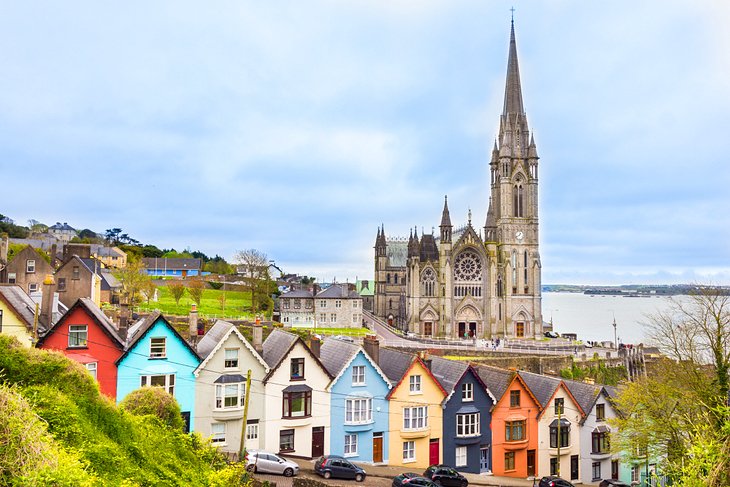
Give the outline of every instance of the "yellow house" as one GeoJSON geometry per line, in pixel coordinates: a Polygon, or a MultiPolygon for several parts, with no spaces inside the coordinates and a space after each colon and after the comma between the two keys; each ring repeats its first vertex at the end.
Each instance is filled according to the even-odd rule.
{"type": "Polygon", "coordinates": [[[443,429],[443,411],[441,404],[447,394],[431,372],[429,359],[425,361],[418,357],[414,357],[410,365],[398,383],[393,387],[388,395],[390,412],[389,419],[390,443],[389,465],[402,466],[414,469],[424,469],[431,465],[441,463],[441,453],[443,429]]]}
{"type": "Polygon", "coordinates": [[[35,304],[19,285],[14,285],[2,284],[0,287],[0,334],[15,336],[22,344],[29,347],[33,346],[33,328],[35,309],[35,304]]]}

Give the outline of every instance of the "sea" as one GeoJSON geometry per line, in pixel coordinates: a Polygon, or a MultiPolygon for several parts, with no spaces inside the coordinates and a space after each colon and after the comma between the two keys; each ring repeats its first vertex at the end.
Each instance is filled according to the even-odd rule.
{"type": "MultiPolygon", "coordinates": [[[[576,333],[579,339],[585,341],[614,341],[614,318],[619,343],[631,344],[650,343],[645,331],[644,324],[648,322],[651,315],[669,308],[671,298],[666,296],[632,297],[608,295],[588,295],[580,293],[560,292],[542,292],[543,322],[548,323],[552,318],[554,332],[562,333],[576,333]]],[[[683,296],[674,296],[674,299],[687,299],[683,296]]]]}

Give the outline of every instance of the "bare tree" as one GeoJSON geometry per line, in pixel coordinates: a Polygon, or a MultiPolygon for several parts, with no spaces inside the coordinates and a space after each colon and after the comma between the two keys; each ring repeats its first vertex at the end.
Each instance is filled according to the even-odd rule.
{"type": "Polygon", "coordinates": [[[202,297],[206,286],[205,282],[196,279],[189,282],[187,289],[188,293],[193,301],[199,306],[202,300],[202,297]]]}
{"type": "Polygon", "coordinates": [[[151,276],[148,275],[143,264],[139,261],[129,261],[125,267],[113,272],[114,277],[121,283],[123,294],[128,297],[130,306],[134,306],[138,301],[138,295],[144,288],[147,282],[151,281],[151,276]]]}
{"type": "Polygon", "coordinates": [[[181,298],[182,298],[184,294],[186,289],[184,284],[180,281],[176,281],[171,283],[167,286],[172,296],[175,300],[177,306],[179,306],[179,302],[181,298]]]}
{"type": "Polygon", "coordinates": [[[151,279],[142,284],[141,291],[144,296],[146,300],[147,304],[149,304],[150,300],[154,297],[157,287],[151,279]]]}
{"type": "Polygon", "coordinates": [[[235,258],[245,278],[245,285],[250,293],[251,299],[251,306],[254,313],[258,311],[256,291],[261,288],[261,281],[269,282],[269,262],[266,254],[255,249],[249,249],[236,252],[235,258]]]}

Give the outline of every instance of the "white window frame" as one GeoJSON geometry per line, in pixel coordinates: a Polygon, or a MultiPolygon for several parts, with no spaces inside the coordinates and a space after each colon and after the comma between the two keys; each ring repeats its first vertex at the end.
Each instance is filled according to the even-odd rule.
{"type": "Polygon", "coordinates": [[[238,382],[240,383],[215,384],[215,404],[214,406],[216,410],[229,410],[242,409],[245,401],[245,382],[238,382]],[[231,399],[235,399],[235,401],[230,401],[231,399]],[[227,404],[228,401],[232,404],[227,404]]]}
{"type": "Polygon", "coordinates": [[[68,348],[82,348],[88,346],[88,325],[69,325],[68,340],[68,348]]]}
{"type": "Polygon", "coordinates": [[[35,273],[36,269],[35,259],[27,259],[26,262],[26,273],[35,273]]]}
{"type": "Polygon", "coordinates": [[[210,438],[211,444],[218,446],[226,446],[226,422],[215,422],[211,424],[211,434],[210,438]],[[220,427],[221,431],[215,431],[220,427]]]}
{"type": "Polygon", "coordinates": [[[474,399],[473,383],[463,383],[462,386],[462,402],[472,402],[474,399]]]}
{"type": "Polygon", "coordinates": [[[152,337],[150,340],[150,349],[149,358],[166,358],[166,337],[152,337]],[[160,346],[160,340],[162,341],[160,346]]]}
{"type": "Polygon", "coordinates": [[[140,387],[161,387],[165,389],[168,393],[174,396],[175,384],[175,374],[154,374],[150,375],[144,375],[140,376],[140,387]],[[152,382],[153,378],[158,378],[161,377],[165,377],[164,385],[153,385],[152,382]]]}
{"type": "Polygon", "coordinates": [[[365,365],[355,365],[352,369],[352,386],[362,386],[366,385],[365,378],[365,365]]]}
{"type": "Polygon", "coordinates": [[[258,440],[259,434],[259,424],[257,423],[249,423],[246,427],[246,440],[258,440]]]}
{"type": "Polygon", "coordinates": [[[358,434],[346,434],[344,444],[344,456],[347,457],[358,456],[358,434]]]}
{"type": "Polygon", "coordinates": [[[331,313],[330,316],[330,322],[332,323],[336,323],[337,321],[337,314],[335,313],[331,313]]]}
{"type": "Polygon", "coordinates": [[[428,406],[424,405],[423,406],[403,407],[403,431],[422,430],[428,427],[428,406]]]}
{"type": "Polygon", "coordinates": [[[239,369],[239,348],[225,348],[224,351],[224,368],[229,369],[239,369]],[[235,353],[235,358],[229,358],[229,352],[235,353]],[[229,366],[229,362],[233,362],[235,359],[235,364],[229,366]]]}
{"type": "Polygon", "coordinates": [[[340,300],[335,300],[335,308],[341,308],[342,306],[342,301],[340,300]]]}
{"type": "Polygon", "coordinates": [[[359,306],[358,307],[358,302],[357,300],[353,300],[352,303],[352,307],[354,308],[358,308],[359,306]]]}
{"type": "Polygon", "coordinates": [[[422,394],[421,381],[421,375],[410,375],[409,378],[409,388],[410,394],[422,394]]]}
{"type": "Polygon", "coordinates": [[[462,467],[467,465],[467,446],[457,446],[455,449],[455,467],[462,467]]]}
{"type": "Polygon", "coordinates": [[[471,437],[480,435],[480,413],[476,413],[456,414],[456,433],[457,437],[471,437]]]}
{"type": "Polygon", "coordinates": [[[8,283],[11,284],[16,284],[17,280],[17,274],[14,272],[10,273],[8,273],[8,283]]]}
{"type": "Polygon", "coordinates": [[[87,369],[94,379],[97,380],[98,364],[97,362],[92,362],[84,364],[86,369],[87,369]]]}
{"type": "Polygon", "coordinates": [[[355,397],[346,399],[345,410],[345,424],[352,425],[373,423],[372,410],[372,398],[365,398],[355,397]]]}
{"type": "Polygon", "coordinates": [[[29,283],[29,294],[32,293],[37,292],[38,290],[38,284],[36,283],[29,283]]]}
{"type": "Polygon", "coordinates": [[[415,441],[403,441],[403,463],[410,462],[415,462],[416,458],[415,441]]]}
{"type": "Polygon", "coordinates": [[[320,308],[326,308],[327,306],[327,301],[325,300],[320,300],[320,308]]]}

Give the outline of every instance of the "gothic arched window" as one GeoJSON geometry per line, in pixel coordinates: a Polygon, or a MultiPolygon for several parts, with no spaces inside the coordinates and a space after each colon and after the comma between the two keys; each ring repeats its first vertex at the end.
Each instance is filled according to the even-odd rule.
{"type": "Polygon", "coordinates": [[[516,293],[517,283],[517,255],[515,250],[513,250],[512,253],[511,263],[512,269],[512,281],[513,293],[516,293]]]}
{"type": "Polygon", "coordinates": [[[498,297],[502,297],[503,295],[503,282],[502,277],[500,274],[497,279],[497,295],[498,297]]]}
{"type": "Polygon", "coordinates": [[[522,183],[519,179],[517,183],[513,189],[513,213],[515,217],[524,217],[524,196],[522,183]]]}
{"type": "Polygon", "coordinates": [[[524,253],[524,267],[523,271],[524,275],[524,286],[527,287],[528,285],[528,254],[527,249],[524,253]]]}
{"type": "Polygon", "coordinates": [[[387,285],[388,284],[392,283],[391,282],[391,277],[390,273],[387,273],[386,278],[387,285]]]}
{"type": "Polygon", "coordinates": [[[476,297],[482,297],[482,291],[481,285],[482,281],[482,271],[483,269],[481,257],[473,250],[465,250],[458,255],[454,262],[454,282],[455,280],[454,293],[454,297],[463,297],[469,295],[476,297]]]}
{"type": "Polygon", "coordinates": [[[394,284],[398,284],[398,274],[394,274],[394,284]]]}
{"type": "Polygon", "coordinates": [[[435,287],[436,277],[435,273],[431,267],[424,269],[421,279],[422,287],[422,294],[427,297],[431,297],[435,296],[435,287]]]}

